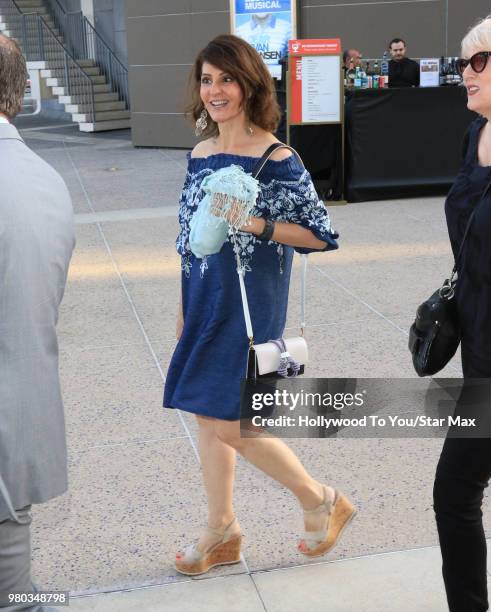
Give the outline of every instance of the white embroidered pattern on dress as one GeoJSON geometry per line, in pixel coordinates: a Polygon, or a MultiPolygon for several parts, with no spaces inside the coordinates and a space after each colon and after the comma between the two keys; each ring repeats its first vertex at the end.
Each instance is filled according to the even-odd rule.
{"type": "MultiPolygon", "coordinates": [[[[333,237],[333,231],[327,209],[319,199],[314,187],[309,173],[305,170],[299,179],[290,181],[273,179],[267,183],[260,183],[261,190],[252,213],[253,216],[270,218],[275,221],[281,221],[299,224],[314,231],[321,240],[327,240],[328,236],[333,237]]],[[[183,189],[179,202],[179,217],[180,231],[176,241],[177,252],[182,256],[181,268],[188,278],[192,267],[192,255],[189,244],[190,221],[204,195],[201,186],[203,179],[215,170],[205,168],[195,173],[187,172],[183,189]]],[[[245,270],[249,272],[256,244],[260,241],[252,234],[245,232],[237,232],[239,255],[245,270]]],[[[268,245],[274,246],[278,254],[281,272],[283,272],[283,245],[269,240],[268,245]]],[[[207,257],[200,260],[200,275],[203,276],[208,266],[207,257]]],[[[227,241],[232,242],[230,232],[227,241]]]]}

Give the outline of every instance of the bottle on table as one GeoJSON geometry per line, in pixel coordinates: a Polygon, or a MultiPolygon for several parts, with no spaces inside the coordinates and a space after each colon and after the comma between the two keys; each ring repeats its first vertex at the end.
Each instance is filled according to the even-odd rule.
{"type": "Polygon", "coordinates": [[[359,66],[357,66],[355,70],[354,88],[356,89],[360,89],[362,86],[361,70],[359,66]]]}
{"type": "Polygon", "coordinates": [[[362,66],[361,71],[361,85],[363,89],[365,89],[369,87],[369,74],[370,66],[369,62],[367,62],[365,67],[362,66]]]}
{"type": "Polygon", "coordinates": [[[350,59],[350,60],[348,69],[346,73],[346,84],[349,89],[355,88],[354,87],[354,83],[356,75],[356,72],[353,58],[350,59]]]}
{"type": "Polygon", "coordinates": [[[452,59],[448,56],[446,63],[446,69],[445,73],[446,83],[447,85],[451,85],[453,83],[452,64],[452,59]]]}
{"type": "Polygon", "coordinates": [[[388,50],[384,51],[383,57],[381,63],[381,76],[383,77],[383,81],[384,87],[388,87],[389,75],[389,69],[388,50]]]}
{"type": "Polygon", "coordinates": [[[377,88],[378,90],[380,83],[380,65],[377,59],[375,59],[373,63],[371,74],[372,79],[372,83],[371,87],[373,88],[377,88]]]}

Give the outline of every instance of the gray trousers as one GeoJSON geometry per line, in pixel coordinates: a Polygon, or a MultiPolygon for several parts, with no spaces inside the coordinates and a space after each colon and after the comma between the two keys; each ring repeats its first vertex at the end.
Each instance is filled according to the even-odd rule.
{"type": "MultiPolygon", "coordinates": [[[[31,506],[16,511],[20,523],[9,519],[0,523],[0,597],[5,597],[8,593],[17,592],[37,592],[31,580],[31,546],[30,527],[32,520],[30,513],[31,506]]],[[[43,608],[38,605],[33,606],[28,604],[9,604],[8,600],[0,600],[0,608],[1,612],[27,611],[32,612],[47,612],[48,608],[43,608]]]]}

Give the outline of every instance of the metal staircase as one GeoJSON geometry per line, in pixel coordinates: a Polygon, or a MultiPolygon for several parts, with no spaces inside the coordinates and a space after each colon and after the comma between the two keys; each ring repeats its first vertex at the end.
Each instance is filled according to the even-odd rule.
{"type": "Polygon", "coordinates": [[[0,0],[0,31],[19,43],[28,62],[40,62],[41,75],[65,109],[79,125],[80,131],[90,132],[130,128],[128,71],[82,13],[67,13],[57,0],[0,0]]]}

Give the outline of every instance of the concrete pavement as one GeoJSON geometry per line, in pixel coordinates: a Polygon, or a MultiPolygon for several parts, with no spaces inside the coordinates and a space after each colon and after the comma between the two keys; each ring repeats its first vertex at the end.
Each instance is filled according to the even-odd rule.
{"type": "MultiPolygon", "coordinates": [[[[316,478],[339,487],[354,500],[360,512],[336,549],[322,563],[306,562],[294,547],[302,527],[301,514],[291,495],[240,459],[237,467],[236,510],[246,537],[242,564],[213,570],[203,578],[190,580],[174,571],[172,562],[175,551],[196,538],[205,522],[204,499],[196,447],[196,428],[192,415],[161,409],[163,379],[174,344],[174,326],[179,290],[179,261],[173,245],[177,230],[177,200],[185,172],[185,151],[133,149],[128,132],[88,135],[66,126],[37,125],[22,132],[28,144],[63,175],[72,195],[77,220],[77,244],[59,324],[60,364],[66,409],[70,473],[70,492],[34,510],[33,554],[35,578],[44,589],[71,590],[74,610],[288,610],[439,611],[445,608],[431,498],[432,479],[441,446],[441,439],[314,440],[296,439],[287,441],[316,478]]],[[[406,335],[416,307],[448,273],[451,259],[440,197],[420,200],[368,203],[331,208],[331,217],[342,238],[339,252],[311,255],[308,280],[308,341],[316,362],[309,368],[309,376],[413,377],[406,335]]],[[[295,329],[298,318],[299,268],[295,265],[288,326],[295,329]]],[[[442,375],[459,376],[460,368],[457,357],[442,375]]],[[[491,507],[484,509],[487,534],[491,533],[491,507]]]]}

